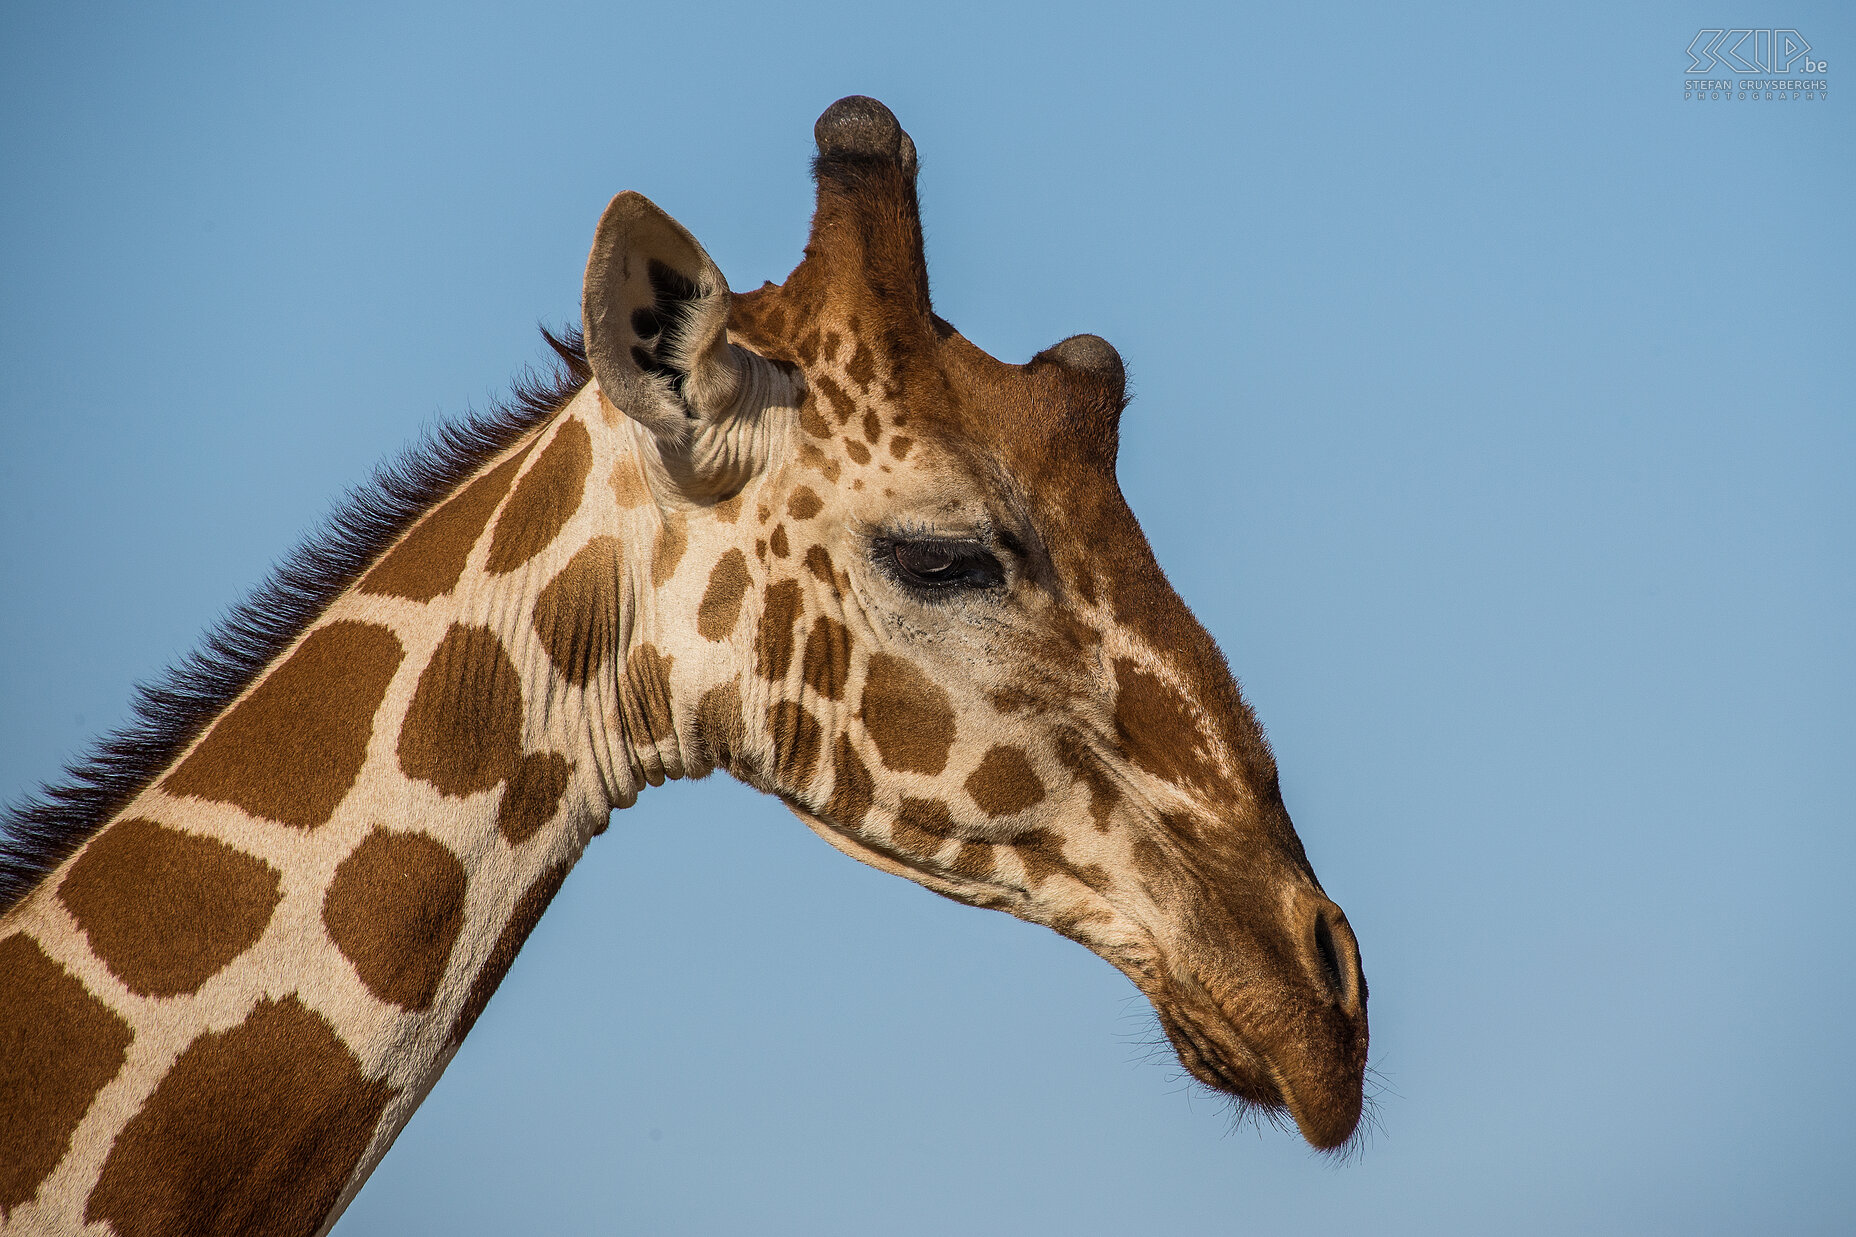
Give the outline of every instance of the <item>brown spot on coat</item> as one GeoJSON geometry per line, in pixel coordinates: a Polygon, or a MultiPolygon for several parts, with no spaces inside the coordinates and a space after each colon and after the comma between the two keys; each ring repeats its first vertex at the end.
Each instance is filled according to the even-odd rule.
{"type": "Polygon", "coordinates": [[[620,614],[620,574],[622,570],[622,546],[616,538],[601,535],[588,542],[536,596],[531,622],[552,664],[572,685],[586,687],[617,643],[620,614]]]}
{"type": "Polygon", "coordinates": [[[864,435],[867,441],[873,445],[879,441],[881,434],[881,421],[874,410],[867,410],[864,415],[862,421],[864,435]]]}
{"type": "Polygon", "coordinates": [[[910,662],[882,652],[870,657],[861,703],[862,717],[884,763],[889,769],[934,775],[943,771],[957,729],[949,695],[910,662]]]}
{"type": "Polygon", "coordinates": [[[992,877],[995,869],[994,846],[981,842],[966,842],[962,846],[952,865],[952,869],[958,874],[971,880],[984,881],[992,877]]]}
{"type": "Polygon", "coordinates": [[[820,439],[829,439],[833,433],[831,426],[821,411],[815,398],[809,391],[801,406],[801,425],[807,434],[820,439]]]}
{"type": "Polygon", "coordinates": [[[1040,802],[1045,796],[1044,786],[1022,750],[1011,745],[995,745],[987,751],[981,762],[965,782],[966,789],[978,805],[992,817],[1010,815],[1040,802]]]}
{"type": "Polygon", "coordinates": [[[460,577],[468,557],[529,451],[526,447],[474,480],[429,513],[362,579],[359,588],[364,592],[423,602],[452,591],[460,577]]]}
{"type": "Polygon", "coordinates": [[[646,642],[635,646],[628,656],[622,702],[633,743],[654,745],[675,739],[675,723],[670,701],[670,676],[675,657],[660,654],[653,644],[646,642]]]}
{"type": "Polygon", "coordinates": [[[942,843],[952,836],[952,824],[948,807],[939,800],[903,798],[891,831],[892,841],[905,852],[921,857],[928,857],[937,853],[942,843]]]}
{"type": "Polygon", "coordinates": [[[994,708],[1003,714],[1011,714],[1036,707],[1037,698],[1020,686],[1013,685],[989,690],[986,697],[994,708]]]}
{"type": "Polygon", "coordinates": [[[44,1180],[68,1152],[71,1137],[99,1091],[120,1069],[132,1038],[131,1028],[27,936],[19,932],[0,941],[0,1092],[0,1204],[0,1220],[11,1209],[31,1200],[44,1180]]]}
{"type": "Polygon", "coordinates": [[[478,973],[453,1024],[448,1038],[455,1043],[468,1035],[507,973],[520,949],[559,890],[572,866],[572,861],[562,861],[539,876],[521,896],[482,968],[478,973]]]}
{"type": "Polygon", "coordinates": [[[554,817],[569,780],[571,762],[559,753],[547,752],[524,755],[515,776],[506,787],[498,812],[498,829],[510,845],[521,845],[554,817]]]}
{"type": "Polygon", "coordinates": [[[485,568],[492,574],[506,574],[523,565],[553,542],[579,505],[592,461],[591,438],[579,419],[567,419],[519,482],[496,522],[485,568]]]}
{"type": "Polygon", "coordinates": [[[1108,832],[1111,815],[1121,796],[1119,788],[1096,755],[1078,735],[1066,729],[1057,734],[1056,751],[1059,758],[1085,785],[1090,796],[1089,809],[1097,831],[1108,832]]]}
{"type": "Polygon", "coordinates": [[[827,455],[812,443],[801,441],[799,448],[799,456],[801,463],[818,471],[831,483],[836,483],[843,469],[838,459],[827,455]]]}
{"type": "Polygon", "coordinates": [[[732,524],[736,521],[744,505],[745,497],[743,492],[737,490],[735,494],[715,502],[710,507],[711,514],[720,522],[732,524]]]}
{"type": "MultiPolygon", "coordinates": [[[[1180,888],[1180,877],[1177,865],[1170,860],[1165,850],[1151,838],[1137,834],[1130,842],[1130,857],[1146,891],[1157,901],[1171,900],[1180,888]]],[[[1162,817],[1162,826],[1171,827],[1171,817],[1162,817]]]]}
{"type": "Polygon", "coordinates": [[[827,616],[820,616],[815,622],[806,640],[803,662],[803,682],[822,697],[835,701],[841,698],[849,676],[851,660],[849,632],[845,625],[827,616]]]}
{"type": "Polygon", "coordinates": [[[816,578],[826,585],[835,585],[832,562],[829,554],[822,546],[814,545],[808,548],[803,559],[805,567],[816,578]]]}
{"type": "Polygon", "coordinates": [[[695,715],[695,743],[710,763],[717,767],[734,771],[741,760],[746,740],[746,730],[738,681],[732,681],[706,690],[698,700],[695,715]]]}
{"type": "Polygon", "coordinates": [[[1115,722],[1125,751],[1142,767],[1169,782],[1208,786],[1214,782],[1217,771],[1203,753],[1204,739],[1197,721],[1184,699],[1168,685],[1126,657],[1115,660],[1117,687],[1115,722]]]}
{"type": "Polygon", "coordinates": [[[783,524],[776,526],[770,537],[768,544],[774,556],[785,559],[790,553],[790,545],[783,524]]]}
{"type": "Polygon", "coordinates": [[[730,548],[717,562],[711,571],[706,589],[698,608],[697,629],[705,639],[718,642],[727,639],[732,633],[738,619],[742,600],[751,582],[745,556],[738,548],[730,548]]]}
{"type": "Polygon", "coordinates": [[[871,454],[867,446],[863,443],[847,436],[844,440],[847,453],[859,465],[869,464],[871,454]]]}
{"type": "Polygon", "coordinates": [[[396,833],[377,826],[339,866],[323,902],[322,917],[331,939],[352,964],[365,985],[377,998],[415,1012],[430,1009],[462,926],[466,883],[465,869],[450,850],[424,833],[396,833]]]}
{"type": "Polygon", "coordinates": [[[112,1223],[119,1237],[154,1237],[158,1234],[264,1234],[301,1237],[317,1232],[359,1163],[395,1088],[363,1077],[359,1063],[320,1015],[289,996],[260,1002],[243,1023],[224,1032],[204,1034],[186,1048],[146,1102],[117,1137],[84,1210],[87,1221],[112,1223]]]}
{"type": "Polygon", "coordinates": [[[129,818],[107,828],[86,847],[60,883],[57,895],[87,936],[92,950],[127,987],[140,996],[166,997],[191,992],[257,942],[281,897],[280,875],[270,866],[219,841],[184,833],[141,818],[129,818]]]}
{"type": "Polygon", "coordinates": [[[616,463],[608,480],[618,509],[629,509],[642,506],[653,500],[639,461],[636,456],[628,454],[616,463]]]}
{"type": "Polygon", "coordinates": [[[670,518],[660,527],[654,545],[652,561],[652,581],[654,587],[660,587],[672,578],[687,546],[687,527],[680,518],[670,518]]]}
{"type": "Polygon", "coordinates": [[[913,445],[913,439],[905,435],[898,435],[891,438],[889,445],[889,450],[892,456],[899,461],[906,458],[913,445]]]}
{"type": "Polygon", "coordinates": [[[816,388],[823,396],[838,423],[842,425],[849,420],[856,410],[855,402],[839,383],[828,374],[818,374],[811,377],[816,388]]]}
{"type": "Polygon", "coordinates": [[[1009,843],[1023,864],[1028,882],[1034,886],[1042,883],[1046,877],[1064,866],[1060,836],[1050,830],[1039,828],[1017,835],[1009,843]]]}
{"type": "Polygon", "coordinates": [[[833,751],[834,783],[826,808],[826,816],[841,827],[856,828],[861,824],[872,806],[874,791],[873,779],[847,734],[840,732],[834,740],[833,751]]]}
{"type": "Polygon", "coordinates": [[[375,624],[339,620],[314,631],[240,702],[216,722],[203,740],[162,783],[166,792],[233,804],[254,815],[306,830],[325,823],[353,784],[363,764],[375,714],[404,652],[391,630],[375,624]]]}
{"type": "Polygon", "coordinates": [[[405,774],[428,782],[447,795],[464,796],[489,789],[515,774],[521,755],[521,732],[524,708],[521,679],[498,637],[489,628],[453,623],[420,677],[399,736],[398,759],[405,774]]]}
{"type": "Polygon", "coordinates": [[[862,338],[858,338],[852,355],[846,367],[847,376],[862,389],[867,391],[875,371],[874,354],[862,338]]]}
{"type": "Polygon", "coordinates": [[[795,791],[807,788],[817,775],[822,747],[822,729],[810,712],[794,701],[777,701],[767,709],[767,723],[773,744],[775,780],[782,788],[795,791]]]}
{"type": "Polygon", "coordinates": [[[818,514],[823,508],[823,503],[810,487],[802,485],[796,488],[788,499],[787,508],[789,515],[796,520],[807,520],[818,514]]]}
{"type": "Polygon", "coordinates": [[[787,329],[787,317],[784,310],[774,306],[768,310],[764,319],[761,324],[761,328],[766,335],[776,339],[783,337],[787,329]]]}
{"type": "Polygon", "coordinates": [[[797,580],[785,579],[769,585],[765,592],[756,638],[757,670],[761,677],[777,682],[784,679],[792,663],[794,647],[794,629],[803,609],[797,580]]]}

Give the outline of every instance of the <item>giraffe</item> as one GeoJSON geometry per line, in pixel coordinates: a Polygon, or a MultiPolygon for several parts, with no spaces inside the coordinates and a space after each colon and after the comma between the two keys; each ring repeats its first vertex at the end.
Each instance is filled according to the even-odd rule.
{"type": "Polygon", "coordinates": [[[818,118],[815,212],[803,258],[784,283],[736,295],[694,236],[638,193],[620,193],[598,222],[583,287],[581,334],[555,340],[563,382],[459,429],[385,474],[144,705],[145,723],[13,818],[0,891],[0,1232],[326,1233],[434,1084],[583,849],[645,787],[722,770],[779,798],[832,847],[951,898],[1050,926],[1119,967],[1148,999],[1187,1072],[1238,1102],[1289,1115],[1315,1148],[1343,1147],[1359,1125],[1367,1050],[1366,989],[1352,929],[1319,885],[1284,807],[1271,750],[1216,646],[1168,584],[1114,480],[1124,364],[1106,340],[1076,335],[1018,365],[995,361],[932,312],[923,250],[913,142],[882,103],[853,95],[818,118]]]}

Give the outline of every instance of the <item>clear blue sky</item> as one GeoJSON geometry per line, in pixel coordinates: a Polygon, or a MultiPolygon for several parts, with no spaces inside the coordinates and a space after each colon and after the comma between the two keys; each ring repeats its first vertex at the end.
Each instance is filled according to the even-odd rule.
{"type": "Polygon", "coordinates": [[[889,102],[918,142],[936,305],[978,344],[1015,361],[1074,331],[1114,340],[1134,374],[1121,477],[1165,567],[1223,645],[1274,739],[1289,804],[1320,875],[1356,925],[1369,978],[1380,1129],[1351,1164],[1317,1159],[1291,1134],[1243,1129],[1182,1081],[1130,986],[1106,964],[1045,930],[947,902],[835,854],[776,804],[720,779],[651,792],[594,844],[465,1048],[337,1232],[862,1233],[1848,1233],[1856,1224],[1855,905],[1856,489],[1856,20],[1847,4],[1382,6],[958,5],[73,5],[17,2],[0,25],[0,794],[22,791],[123,716],[130,686],[173,660],[366,470],[433,420],[485,402],[542,353],[534,323],[572,321],[591,228],[611,193],[639,189],[693,229],[738,289],[785,277],[806,232],[811,121],[845,93],[889,102]],[[1830,100],[1684,102],[1685,50],[1700,27],[1795,27],[1829,65],[1830,100]]]}

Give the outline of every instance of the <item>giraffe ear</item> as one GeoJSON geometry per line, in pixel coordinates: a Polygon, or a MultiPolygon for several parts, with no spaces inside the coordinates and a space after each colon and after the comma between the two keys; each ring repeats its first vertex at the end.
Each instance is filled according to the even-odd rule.
{"type": "Polygon", "coordinates": [[[719,269],[689,232],[642,195],[627,190],[611,200],[597,227],[583,285],[583,327],[587,357],[602,391],[613,404],[670,444],[684,446],[703,422],[714,422],[729,410],[741,385],[740,361],[725,334],[731,294],[719,269]]]}

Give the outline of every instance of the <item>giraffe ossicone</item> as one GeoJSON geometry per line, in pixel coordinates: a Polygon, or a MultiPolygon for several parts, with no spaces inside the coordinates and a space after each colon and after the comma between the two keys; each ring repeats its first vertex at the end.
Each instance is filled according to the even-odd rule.
{"type": "Polygon", "coordinates": [[[1359,1124],[1367,1049],[1366,988],[1346,917],[1322,892],[1283,807],[1271,752],[1214,643],[1166,582],[1114,479],[1124,371],[1105,340],[1075,336],[1020,365],[993,360],[932,312],[917,202],[914,145],[882,104],[854,97],[818,120],[817,205],[804,258],[784,283],[736,294],[690,233],[638,194],[620,194],[599,221],[583,291],[583,340],[554,341],[567,369],[559,389],[448,434],[295,560],[94,763],[12,817],[0,873],[0,1217],[3,1232],[319,1232],[333,1223],[438,1076],[586,844],[645,787],[721,769],[782,799],[833,847],[950,897],[1048,925],[1108,959],[1146,994],[1186,1069],[1222,1094],[1291,1116],[1315,1147],[1343,1146],[1359,1124]]]}

